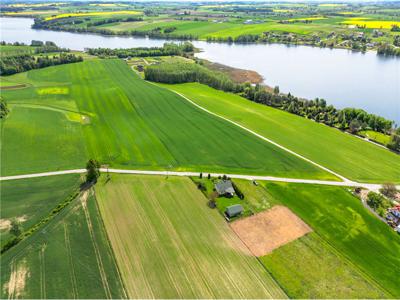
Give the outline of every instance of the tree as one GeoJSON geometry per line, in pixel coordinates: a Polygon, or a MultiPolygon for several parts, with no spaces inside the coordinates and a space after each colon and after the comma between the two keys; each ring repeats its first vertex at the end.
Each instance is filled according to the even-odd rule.
{"type": "MultiPolygon", "coordinates": [[[[400,133],[399,135],[396,131],[394,134],[392,134],[390,141],[387,146],[390,149],[394,151],[400,152],[400,133]]],[[[396,130],[399,131],[399,130],[400,129],[396,130]]]]}
{"type": "Polygon", "coordinates": [[[5,118],[9,112],[9,110],[7,106],[7,104],[3,98],[1,96],[0,99],[0,119],[5,118]]]}
{"type": "Polygon", "coordinates": [[[211,176],[209,172],[207,177],[209,181],[211,178],[211,176]]]}
{"type": "Polygon", "coordinates": [[[22,233],[22,227],[20,222],[15,218],[14,217],[11,221],[10,234],[11,234],[17,237],[18,236],[22,233]]]}
{"type": "Polygon", "coordinates": [[[386,213],[386,210],[391,207],[391,204],[389,200],[388,200],[383,196],[377,193],[373,192],[369,192],[367,198],[367,204],[382,217],[384,217],[386,213]]]}
{"type": "Polygon", "coordinates": [[[87,173],[86,178],[86,182],[91,183],[96,183],[98,178],[100,175],[100,170],[99,172],[100,165],[98,161],[94,159],[90,159],[87,163],[86,165],[87,173]]]}
{"type": "Polygon", "coordinates": [[[396,195],[398,191],[393,183],[385,183],[380,190],[381,193],[386,196],[390,198],[395,198],[396,195]]]}
{"type": "Polygon", "coordinates": [[[357,119],[354,119],[350,122],[349,127],[350,132],[354,134],[354,133],[358,132],[361,126],[360,120],[359,122],[357,119]]]}
{"type": "Polygon", "coordinates": [[[203,175],[202,171],[199,176],[200,179],[202,179],[203,175]]]}
{"type": "Polygon", "coordinates": [[[273,92],[274,90],[274,94],[278,95],[280,92],[279,86],[275,86],[273,92]]]}

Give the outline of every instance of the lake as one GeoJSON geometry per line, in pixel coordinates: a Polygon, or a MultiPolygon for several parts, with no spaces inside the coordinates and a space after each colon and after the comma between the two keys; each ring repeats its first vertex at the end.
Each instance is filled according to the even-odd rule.
{"type": "MultiPolygon", "coordinates": [[[[297,96],[312,99],[316,97],[323,98],[338,108],[351,107],[362,108],[368,112],[380,115],[393,120],[400,125],[400,58],[379,56],[374,52],[361,53],[342,49],[326,49],[304,46],[290,46],[278,44],[271,44],[233,45],[218,43],[209,43],[201,41],[193,41],[194,45],[203,50],[196,56],[234,67],[257,71],[264,77],[265,83],[271,86],[279,85],[281,92],[289,92],[297,96]]],[[[0,40],[11,42],[18,41],[28,43],[32,40],[53,41],[59,46],[77,50],[93,47],[120,48],[161,46],[165,41],[156,39],[108,36],[31,29],[34,20],[27,18],[8,18],[0,18],[1,32],[0,40]]]]}

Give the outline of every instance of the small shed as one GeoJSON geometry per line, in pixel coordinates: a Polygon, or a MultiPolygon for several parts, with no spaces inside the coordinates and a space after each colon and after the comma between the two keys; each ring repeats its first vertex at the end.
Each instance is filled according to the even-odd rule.
{"type": "Polygon", "coordinates": [[[236,204],[234,205],[228,206],[225,211],[225,213],[226,217],[231,218],[235,217],[243,213],[243,209],[242,205],[238,204],[236,204]]]}
{"type": "Polygon", "coordinates": [[[215,189],[217,192],[219,196],[233,197],[235,191],[233,187],[232,182],[229,180],[222,180],[215,184],[215,189]]]}

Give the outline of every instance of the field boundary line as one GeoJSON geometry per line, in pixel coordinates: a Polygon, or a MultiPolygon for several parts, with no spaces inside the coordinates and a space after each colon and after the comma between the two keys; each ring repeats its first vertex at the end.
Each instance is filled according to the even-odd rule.
{"type": "Polygon", "coordinates": [[[182,94],[173,90],[170,90],[184,99],[196,107],[212,115],[222,119],[242,129],[263,140],[270,143],[279,148],[289,153],[310,163],[334,175],[342,180],[346,182],[350,180],[343,176],[317,163],[294,151],[287,148],[268,138],[267,138],[260,134],[236,122],[215,113],[199,105],[188,98],[182,94]]]}
{"type": "Polygon", "coordinates": [[[39,250],[40,271],[40,283],[41,297],[42,299],[46,299],[46,294],[45,275],[45,257],[44,259],[45,244],[42,244],[41,248],[39,250]]]}
{"type": "Polygon", "coordinates": [[[96,195],[96,191],[94,190],[93,196],[95,204],[95,208],[98,216],[98,220],[99,224],[102,228],[100,229],[103,231],[102,234],[105,238],[107,242],[108,246],[107,253],[108,251],[112,259],[114,265],[116,269],[121,286],[124,298],[125,299],[129,299],[126,288],[125,283],[123,280],[121,273],[120,268],[116,260],[115,254],[110,239],[106,230],[106,226],[104,222],[103,216],[101,213],[96,195]]]}

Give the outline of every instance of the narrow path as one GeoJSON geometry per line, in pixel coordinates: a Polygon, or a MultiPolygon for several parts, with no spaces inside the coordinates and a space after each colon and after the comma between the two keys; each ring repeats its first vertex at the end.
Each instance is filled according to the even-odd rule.
{"type": "MultiPolygon", "coordinates": [[[[362,187],[375,191],[379,190],[381,188],[381,184],[367,183],[362,183],[348,180],[344,181],[329,181],[323,180],[301,179],[267,176],[253,175],[239,174],[217,173],[208,172],[202,171],[203,175],[205,176],[209,174],[213,177],[216,177],[225,175],[231,178],[250,180],[270,181],[294,183],[315,184],[335,186],[362,187]]],[[[170,171],[144,170],[113,169],[101,168],[100,171],[104,173],[108,172],[112,173],[146,175],[178,176],[188,177],[189,176],[199,176],[200,172],[170,171]]],[[[56,176],[66,174],[79,174],[86,173],[86,169],[73,169],[75,170],[70,170],[50,172],[31,174],[0,177],[0,181],[23,179],[39,177],[56,176]]]]}

